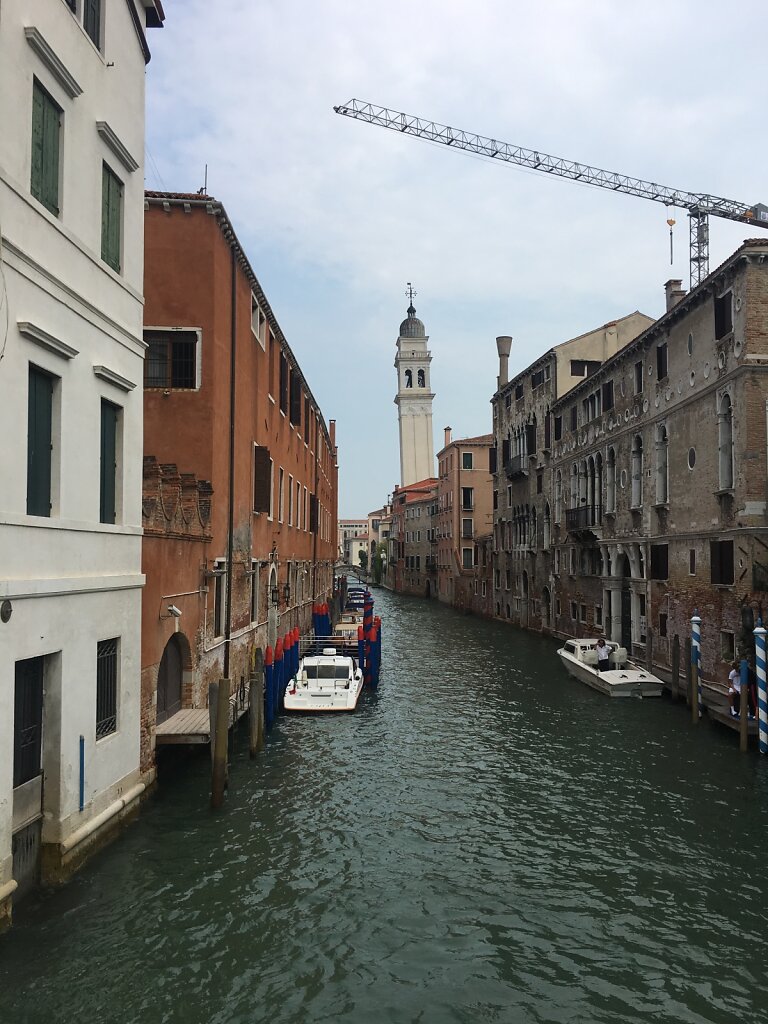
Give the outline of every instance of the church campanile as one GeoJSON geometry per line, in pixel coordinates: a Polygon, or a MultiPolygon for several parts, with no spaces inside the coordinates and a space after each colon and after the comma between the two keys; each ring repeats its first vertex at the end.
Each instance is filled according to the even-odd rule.
{"type": "Polygon", "coordinates": [[[409,282],[407,294],[410,300],[406,319],[401,323],[397,346],[397,353],[394,365],[397,371],[398,391],[394,401],[398,407],[401,487],[434,477],[434,447],[432,421],[432,404],[434,396],[430,384],[430,370],[431,356],[427,346],[428,339],[423,322],[417,318],[413,302],[414,293],[409,282]]]}

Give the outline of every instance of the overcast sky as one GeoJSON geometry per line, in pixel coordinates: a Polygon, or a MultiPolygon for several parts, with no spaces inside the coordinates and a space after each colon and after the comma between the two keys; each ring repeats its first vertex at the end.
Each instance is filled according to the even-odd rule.
{"type": "MultiPolygon", "coordinates": [[[[165,0],[166,28],[149,33],[153,56],[148,68],[146,184],[149,189],[197,191],[208,163],[208,191],[222,201],[327,420],[336,418],[340,471],[340,517],[353,518],[381,505],[399,480],[394,344],[407,306],[406,281],[414,282],[416,308],[430,338],[436,452],[448,424],[457,438],[489,432],[497,366],[495,336],[512,334],[511,375],[551,346],[637,309],[656,317],[663,312],[663,282],[674,276],[688,283],[688,218],[682,209],[676,213],[674,266],[670,266],[666,207],[476,157],[335,115],[332,108],[355,97],[526,147],[687,190],[700,191],[750,203],[768,200],[764,67],[765,1],[737,0],[730,20],[721,3],[708,0],[536,0],[388,0],[165,0]]],[[[744,225],[712,219],[710,264],[713,269],[751,233],[744,225]]]]}

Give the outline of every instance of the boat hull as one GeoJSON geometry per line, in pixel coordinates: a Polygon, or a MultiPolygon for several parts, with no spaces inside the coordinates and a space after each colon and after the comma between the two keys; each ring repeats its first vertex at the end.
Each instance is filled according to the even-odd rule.
{"type": "Polygon", "coordinates": [[[613,668],[606,672],[601,672],[561,651],[557,651],[567,672],[576,679],[606,696],[615,697],[656,697],[662,694],[663,682],[652,674],[631,664],[624,668],[613,668]]]}

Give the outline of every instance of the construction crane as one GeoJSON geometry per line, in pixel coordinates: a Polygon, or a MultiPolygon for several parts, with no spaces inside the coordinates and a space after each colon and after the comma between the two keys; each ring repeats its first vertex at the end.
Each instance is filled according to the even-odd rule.
{"type": "MultiPolygon", "coordinates": [[[[353,98],[349,103],[332,108],[338,114],[496,160],[518,165],[537,171],[661,203],[668,207],[687,209],[690,220],[690,279],[692,289],[709,274],[709,217],[714,216],[768,229],[768,206],[761,204],[751,205],[707,194],[684,191],[506,143],[353,98]]],[[[670,234],[674,219],[669,218],[670,234]]]]}

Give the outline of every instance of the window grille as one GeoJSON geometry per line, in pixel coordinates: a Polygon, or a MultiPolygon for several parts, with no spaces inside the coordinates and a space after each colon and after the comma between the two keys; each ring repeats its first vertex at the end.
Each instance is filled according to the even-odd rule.
{"type": "Polygon", "coordinates": [[[116,732],[117,704],[117,673],[118,639],[110,639],[98,642],[97,646],[96,701],[96,740],[116,732]]]}

